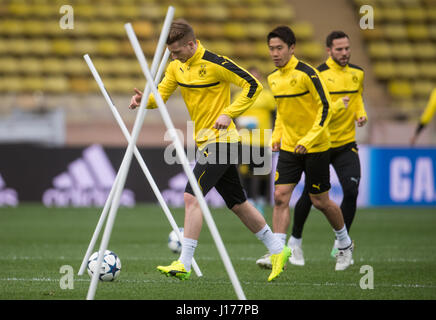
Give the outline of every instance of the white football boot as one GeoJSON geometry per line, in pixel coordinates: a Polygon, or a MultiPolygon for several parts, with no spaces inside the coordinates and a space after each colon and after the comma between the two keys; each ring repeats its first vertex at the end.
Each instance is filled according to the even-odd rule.
{"type": "Polygon", "coordinates": [[[265,269],[272,269],[272,265],[271,258],[270,260],[271,254],[269,253],[267,253],[256,261],[256,263],[260,268],[265,269]]]}
{"type": "Polygon", "coordinates": [[[353,258],[352,260],[352,255],[354,247],[354,242],[352,242],[352,244],[348,247],[344,249],[338,249],[338,251],[336,255],[336,263],[335,270],[337,271],[341,271],[346,269],[352,264],[353,258]]]}
{"type": "Polygon", "coordinates": [[[289,258],[289,262],[294,265],[299,266],[304,266],[305,264],[305,262],[302,247],[297,245],[290,247],[291,251],[291,257],[289,258]]]}

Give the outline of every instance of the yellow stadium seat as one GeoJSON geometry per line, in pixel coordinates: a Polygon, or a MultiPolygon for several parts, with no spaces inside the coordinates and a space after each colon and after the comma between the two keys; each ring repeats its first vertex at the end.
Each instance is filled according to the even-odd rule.
{"type": "Polygon", "coordinates": [[[416,6],[412,7],[409,7],[405,8],[405,17],[407,21],[411,22],[415,22],[420,23],[424,22],[427,16],[426,15],[426,11],[424,7],[420,6],[416,6]]]}
{"type": "MultiPolygon", "coordinates": [[[[144,4],[138,5],[138,8],[141,18],[142,16],[141,20],[151,20],[155,21],[162,20],[164,17],[166,13],[166,7],[158,4],[153,4],[148,3],[144,4]]],[[[188,14],[190,11],[189,9],[188,14]]]]}
{"type": "Polygon", "coordinates": [[[44,79],[43,86],[42,90],[45,92],[54,93],[63,93],[69,90],[69,85],[67,79],[63,76],[58,75],[60,76],[55,76],[45,77],[44,79]]]}
{"type": "Polygon", "coordinates": [[[313,26],[311,23],[307,22],[298,22],[291,26],[291,27],[295,34],[297,41],[303,41],[312,39],[312,38],[314,34],[313,26]]]}
{"type": "Polygon", "coordinates": [[[428,59],[433,60],[436,56],[436,44],[435,44],[431,42],[421,42],[416,44],[415,45],[415,54],[417,58],[422,59],[428,59]]]}
{"type": "Polygon", "coordinates": [[[225,21],[229,18],[229,14],[227,9],[228,8],[223,5],[219,4],[214,4],[216,5],[212,5],[205,8],[206,14],[205,18],[216,21],[225,21]]]}
{"type": "Polygon", "coordinates": [[[41,38],[37,39],[32,39],[27,41],[29,41],[29,45],[32,49],[33,54],[45,56],[51,54],[52,45],[50,41],[51,40],[49,40],[45,38],[41,38]]]}
{"type": "Polygon", "coordinates": [[[230,7],[229,10],[229,14],[231,21],[237,21],[244,20],[248,20],[250,16],[250,14],[247,9],[246,7],[240,5],[238,6],[230,7]]]}
{"type": "Polygon", "coordinates": [[[97,52],[102,55],[105,56],[115,56],[119,53],[120,49],[119,46],[119,42],[115,40],[105,40],[107,39],[98,41],[97,46],[97,52]]]}
{"type": "Polygon", "coordinates": [[[93,55],[97,53],[97,48],[96,41],[92,39],[88,38],[81,38],[77,39],[71,40],[73,43],[73,52],[74,54],[83,56],[85,54],[93,55]]]}
{"type": "Polygon", "coordinates": [[[87,93],[91,91],[95,91],[96,85],[94,80],[88,77],[72,77],[69,81],[69,90],[73,91],[77,93],[87,93]]]}
{"type": "Polygon", "coordinates": [[[23,26],[23,34],[30,36],[45,36],[46,34],[45,24],[43,23],[39,20],[27,20],[22,22],[23,26]]]}
{"type": "Polygon", "coordinates": [[[432,24],[428,26],[429,36],[433,41],[436,41],[436,23],[435,23],[433,24],[432,24]]]}
{"type": "Polygon", "coordinates": [[[90,21],[87,25],[88,30],[87,31],[89,35],[101,38],[112,35],[111,34],[111,30],[107,22],[105,21],[90,21]]]}
{"type": "Polygon", "coordinates": [[[409,81],[403,80],[390,80],[388,84],[388,90],[392,97],[404,99],[405,98],[410,98],[412,95],[412,89],[410,84],[409,81]]]}
{"type": "Polygon", "coordinates": [[[5,56],[7,57],[0,57],[0,71],[1,69],[2,73],[11,74],[15,74],[19,72],[19,59],[18,59],[11,57],[5,56]]]}
{"type": "Polygon", "coordinates": [[[6,48],[7,52],[8,52],[14,55],[23,55],[27,54],[31,52],[31,48],[29,44],[28,40],[27,40],[23,38],[16,38],[12,39],[9,39],[8,43],[8,47],[6,48]]]}
{"type": "Polygon", "coordinates": [[[246,30],[244,25],[240,23],[226,23],[224,26],[224,35],[228,38],[234,40],[241,40],[245,38],[246,34],[246,30]]]}
{"type": "Polygon", "coordinates": [[[47,57],[42,60],[42,64],[43,72],[49,74],[60,74],[65,73],[64,60],[62,59],[63,60],[56,58],[51,57],[47,57]]]}
{"type": "Polygon", "coordinates": [[[269,7],[264,5],[250,5],[247,9],[249,13],[250,21],[254,21],[265,22],[269,21],[274,18],[271,12],[269,7]]]}
{"type": "Polygon", "coordinates": [[[429,31],[427,25],[423,24],[411,24],[407,26],[407,31],[409,39],[414,40],[420,41],[421,40],[425,40],[429,38],[429,31]]]}
{"type": "Polygon", "coordinates": [[[117,11],[117,7],[113,5],[108,5],[102,2],[95,4],[96,10],[96,11],[95,15],[100,18],[109,20],[116,19],[117,17],[118,12],[117,11]]]}
{"type": "Polygon", "coordinates": [[[267,27],[264,23],[247,23],[246,26],[247,37],[249,38],[263,40],[264,40],[266,44],[266,37],[270,30],[267,27]]]}
{"type": "Polygon", "coordinates": [[[19,66],[19,70],[21,73],[33,75],[38,75],[43,72],[42,71],[42,64],[40,60],[35,58],[27,57],[21,59],[18,65],[19,66]]]}
{"type": "Polygon", "coordinates": [[[411,59],[415,57],[415,53],[411,43],[407,42],[396,42],[392,44],[391,43],[392,56],[399,59],[411,59]]]}
{"type": "Polygon", "coordinates": [[[368,52],[371,58],[376,59],[387,59],[391,57],[392,57],[392,48],[390,44],[384,41],[372,41],[374,42],[369,42],[368,47],[368,52]]]}
{"type": "Polygon", "coordinates": [[[415,62],[410,61],[408,62],[399,62],[395,65],[397,69],[396,72],[397,76],[400,77],[409,79],[413,79],[418,77],[419,75],[419,70],[415,62]]]}
{"type": "Polygon", "coordinates": [[[430,6],[426,8],[426,10],[427,18],[429,22],[433,22],[436,21],[436,3],[434,3],[433,6],[430,6]]]}
{"type": "Polygon", "coordinates": [[[57,20],[59,20],[60,14],[59,10],[60,10],[61,5],[57,6],[52,4],[53,3],[45,3],[47,4],[41,3],[40,3],[33,5],[31,8],[32,12],[32,16],[39,18],[47,19],[49,17],[56,17],[57,20]]]}
{"type": "Polygon", "coordinates": [[[278,6],[273,7],[270,9],[271,17],[273,17],[272,21],[276,23],[290,24],[293,22],[295,15],[294,10],[293,12],[293,7],[287,6],[283,6],[283,4],[278,6]]]}
{"type": "Polygon", "coordinates": [[[412,89],[415,96],[423,98],[428,97],[429,97],[432,91],[436,86],[436,85],[433,81],[427,80],[417,80],[412,83],[412,89]]]}
{"type": "Polygon", "coordinates": [[[76,76],[79,75],[83,75],[88,74],[88,70],[89,70],[85,61],[83,58],[71,58],[64,60],[63,64],[64,64],[65,73],[76,76]]]}
{"type": "Polygon", "coordinates": [[[232,58],[234,53],[234,48],[233,44],[227,41],[223,41],[219,40],[220,41],[213,41],[205,43],[207,49],[217,54],[226,56],[230,58],[232,58]]]}
{"type": "Polygon", "coordinates": [[[67,39],[57,39],[52,41],[52,50],[54,54],[64,56],[68,56],[72,54],[73,52],[73,44],[71,40],[67,39]]]}
{"type": "Polygon", "coordinates": [[[365,29],[361,30],[361,33],[364,39],[368,41],[382,40],[386,40],[384,37],[384,33],[382,28],[378,27],[379,28],[369,29],[365,29]]]}
{"type": "Polygon", "coordinates": [[[24,31],[24,28],[22,22],[18,20],[10,19],[0,19],[0,33],[5,35],[12,36],[16,36],[23,35],[24,31]]]}
{"type": "Polygon", "coordinates": [[[407,38],[407,31],[406,27],[402,24],[389,24],[384,26],[384,34],[387,39],[394,40],[406,40],[407,38]]]}
{"type": "Polygon", "coordinates": [[[23,83],[22,86],[23,91],[30,92],[39,91],[43,90],[44,84],[44,79],[43,77],[33,76],[29,77],[27,76],[21,79],[23,83]]]}
{"type": "Polygon", "coordinates": [[[19,18],[23,18],[28,16],[31,15],[32,11],[32,6],[30,6],[24,3],[15,3],[13,2],[9,4],[7,9],[9,14],[9,16],[15,16],[19,18]]]}
{"type": "Polygon", "coordinates": [[[379,8],[377,12],[375,9],[374,16],[375,16],[380,13],[382,14],[383,18],[383,20],[387,22],[388,23],[400,23],[404,20],[405,16],[403,8],[398,6],[390,6],[383,8],[379,8]]]}
{"type": "Polygon", "coordinates": [[[422,62],[418,64],[419,73],[421,77],[431,79],[436,80],[436,62],[432,62],[434,61],[434,59],[430,62],[422,62]]]}
{"type": "Polygon", "coordinates": [[[297,46],[296,49],[302,57],[311,61],[317,61],[321,59],[324,53],[324,49],[320,43],[319,42],[311,41],[307,41],[309,42],[304,42],[297,46]]]}
{"type": "Polygon", "coordinates": [[[132,26],[136,34],[139,38],[151,38],[153,35],[153,26],[150,22],[146,21],[137,21],[132,24],[132,26]]]}
{"type": "Polygon", "coordinates": [[[394,78],[396,75],[396,69],[395,64],[390,61],[379,61],[381,62],[377,62],[373,63],[373,70],[376,77],[381,80],[388,80],[394,78]]]}
{"type": "Polygon", "coordinates": [[[266,59],[270,58],[268,47],[266,40],[264,41],[257,41],[255,44],[254,48],[256,55],[257,58],[262,59],[266,59]]]}
{"type": "Polygon", "coordinates": [[[2,77],[4,81],[2,85],[3,85],[2,91],[3,90],[6,92],[19,92],[23,90],[23,83],[22,78],[21,78],[17,76],[11,76],[7,78],[8,79],[2,77]]]}
{"type": "Polygon", "coordinates": [[[96,7],[96,6],[89,4],[82,3],[80,4],[81,3],[72,5],[74,11],[74,15],[81,18],[82,19],[90,20],[95,18],[97,14],[96,7]]]}
{"type": "Polygon", "coordinates": [[[235,59],[245,59],[249,58],[254,57],[255,53],[252,45],[250,42],[240,41],[234,43],[234,52],[232,57],[230,58],[235,59]]]}

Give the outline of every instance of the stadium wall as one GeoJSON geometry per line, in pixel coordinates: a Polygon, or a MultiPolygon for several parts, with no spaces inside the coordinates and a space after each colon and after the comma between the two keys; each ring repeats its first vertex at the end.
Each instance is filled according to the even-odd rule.
{"type": "MultiPolygon", "coordinates": [[[[103,147],[98,144],[82,147],[51,147],[40,145],[23,145],[0,145],[0,207],[12,207],[25,202],[41,202],[48,206],[75,206],[82,207],[93,206],[102,207],[105,202],[125,152],[125,147],[103,147]]],[[[359,147],[362,170],[358,203],[359,207],[380,206],[426,206],[436,208],[436,148],[432,147],[405,148],[397,147],[380,147],[365,145],[359,147]]],[[[164,163],[165,148],[161,147],[139,149],[160,190],[168,205],[176,207],[183,206],[183,194],[187,179],[180,165],[164,163]]],[[[156,198],[136,160],[133,160],[121,200],[121,205],[129,207],[141,202],[156,202],[156,198]]],[[[331,169],[331,198],[339,204],[342,199],[342,192],[336,173],[331,169]]],[[[224,202],[216,191],[212,190],[206,198],[211,207],[223,206],[224,202]]],[[[303,188],[304,176],[297,187],[290,203],[294,205],[303,188]]],[[[277,154],[273,155],[272,172],[274,172],[277,159],[277,154]]]]}

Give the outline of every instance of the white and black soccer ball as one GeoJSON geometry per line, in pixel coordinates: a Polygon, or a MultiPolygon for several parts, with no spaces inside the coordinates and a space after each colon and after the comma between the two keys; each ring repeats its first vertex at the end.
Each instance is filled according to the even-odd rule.
{"type": "MultiPolygon", "coordinates": [[[[104,256],[101,271],[100,269],[99,280],[104,281],[113,281],[119,276],[121,268],[121,262],[118,256],[113,252],[109,250],[106,250],[104,256]]],[[[94,252],[90,257],[88,261],[87,268],[87,272],[92,279],[92,277],[97,268],[98,252],[94,252]]]]}
{"type": "MultiPolygon", "coordinates": [[[[168,239],[168,246],[171,251],[175,253],[180,253],[182,248],[182,245],[177,236],[176,232],[174,230],[170,232],[168,239]]],[[[183,232],[184,230],[185,229],[180,227],[179,230],[181,234],[182,238],[183,236],[183,232]]]]}

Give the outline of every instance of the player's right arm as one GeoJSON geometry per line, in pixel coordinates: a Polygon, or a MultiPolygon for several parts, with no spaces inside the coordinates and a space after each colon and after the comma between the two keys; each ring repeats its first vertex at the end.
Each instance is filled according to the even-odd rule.
{"type": "Polygon", "coordinates": [[[414,145],[414,142],[415,144],[417,138],[422,130],[431,120],[436,111],[436,87],[432,92],[428,103],[421,117],[417,127],[415,131],[414,135],[411,140],[411,144],[414,145]]]}
{"type": "MultiPolygon", "coordinates": [[[[176,89],[178,85],[172,71],[174,65],[171,63],[166,70],[165,75],[163,79],[158,86],[158,90],[164,102],[166,102],[172,94],[176,89]]],[[[129,107],[130,109],[134,109],[139,106],[143,93],[136,88],[134,88],[136,95],[132,96],[129,107]]],[[[157,104],[153,94],[150,94],[149,99],[147,103],[147,109],[152,109],[157,108],[157,104]]]]}

